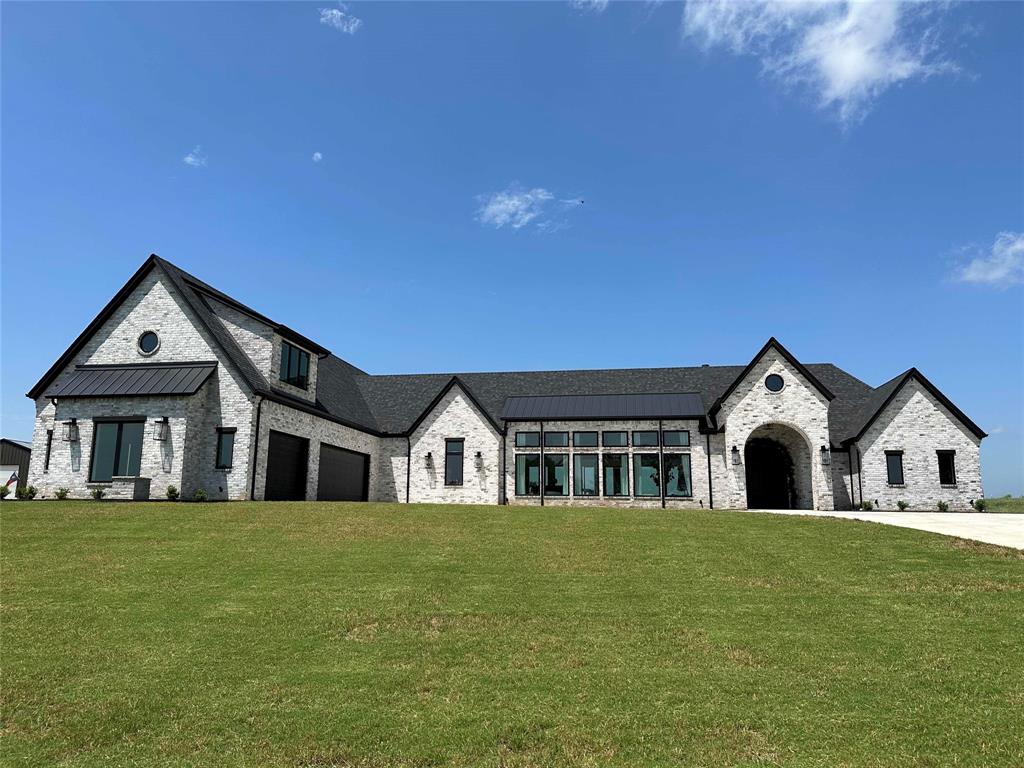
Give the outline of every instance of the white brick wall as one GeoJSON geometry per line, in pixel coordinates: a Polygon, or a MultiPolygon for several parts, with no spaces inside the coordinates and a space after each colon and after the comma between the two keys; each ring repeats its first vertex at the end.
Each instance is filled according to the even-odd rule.
{"type": "Polygon", "coordinates": [[[857,444],[861,454],[862,472],[861,482],[865,500],[877,501],[881,509],[894,509],[898,500],[905,500],[914,509],[935,510],[939,500],[947,501],[951,509],[965,510],[970,508],[970,501],[983,496],[979,454],[980,440],[968,430],[917,381],[911,380],[903,388],[857,444]],[[937,450],[956,450],[956,487],[943,487],[939,482],[937,450]],[[885,450],[903,450],[904,487],[895,487],[888,485],[885,450]]]}

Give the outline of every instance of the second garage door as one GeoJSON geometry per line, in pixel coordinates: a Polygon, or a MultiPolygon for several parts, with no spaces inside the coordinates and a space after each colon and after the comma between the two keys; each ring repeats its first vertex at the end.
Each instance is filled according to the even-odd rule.
{"type": "Polygon", "coordinates": [[[369,455],[321,443],[319,462],[319,476],[317,500],[368,501],[369,455]]]}
{"type": "Polygon", "coordinates": [[[264,496],[265,500],[304,500],[306,496],[306,483],[309,443],[307,439],[271,430],[269,436],[266,483],[264,496]]]}

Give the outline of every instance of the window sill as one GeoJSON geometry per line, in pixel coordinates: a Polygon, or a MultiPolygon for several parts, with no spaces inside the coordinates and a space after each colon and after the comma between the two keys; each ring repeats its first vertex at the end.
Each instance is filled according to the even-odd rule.
{"type": "Polygon", "coordinates": [[[888,488],[899,489],[903,489],[906,487],[905,483],[901,484],[897,484],[889,483],[887,485],[888,488]]]}
{"type": "Polygon", "coordinates": [[[940,487],[943,488],[954,489],[958,487],[958,483],[952,483],[950,484],[940,484],[940,487]]]}

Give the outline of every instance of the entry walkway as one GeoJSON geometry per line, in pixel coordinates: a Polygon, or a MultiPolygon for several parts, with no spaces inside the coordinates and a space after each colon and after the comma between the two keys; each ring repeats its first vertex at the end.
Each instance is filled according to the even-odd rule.
{"type": "Polygon", "coordinates": [[[969,513],[844,511],[790,510],[749,510],[779,514],[821,516],[868,521],[921,530],[1013,548],[1024,549],[1024,514],[969,513]]]}

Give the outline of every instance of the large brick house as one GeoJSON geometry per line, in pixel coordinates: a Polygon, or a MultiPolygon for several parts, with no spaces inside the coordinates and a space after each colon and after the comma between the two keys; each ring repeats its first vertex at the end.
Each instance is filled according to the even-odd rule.
{"type": "Polygon", "coordinates": [[[773,337],[744,365],[643,369],[371,376],[314,342],[153,255],[145,263],[29,392],[37,408],[29,479],[46,498],[65,486],[73,497],[86,497],[97,487],[109,498],[163,498],[172,484],[188,499],[200,488],[212,499],[335,499],[446,503],[747,508],[848,509],[868,500],[890,509],[903,499],[913,507],[934,509],[939,500],[961,510],[983,494],[978,455],[984,432],[914,368],[874,388],[831,364],[803,364],[773,337]]]}

